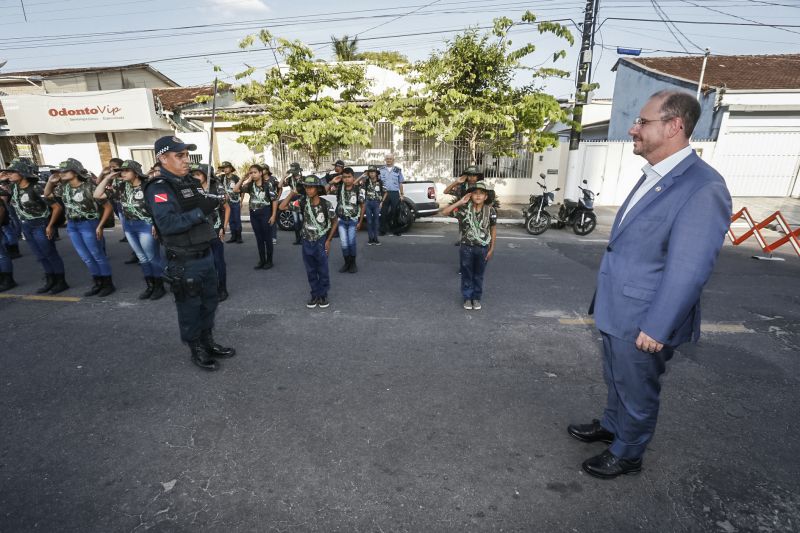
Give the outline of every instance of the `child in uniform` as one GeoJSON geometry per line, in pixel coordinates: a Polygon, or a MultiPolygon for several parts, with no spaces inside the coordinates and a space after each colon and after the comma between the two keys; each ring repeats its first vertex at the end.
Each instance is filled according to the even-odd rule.
{"type": "Polygon", "coordinates": [[[494,191],[490,190],[482,180],[473,184],[457,202],[441,209],[440,213],[447,215],[454,212],[459,221],[461,237],[460,254],[462,296],[464,300],[463,307],[468,310],[480,310],[483,291],[483,281],[486,264],[492,258],[496,241],[496,230],[497,214],[494,206],[494,191]]]}
{"type": "Polygon", "coordinates": [[[325,308],[329,307],[328,294],[330,286],[330,279],[328,265],[328,256],[332,239],[337,229],[338,221],[332,211],[332,207],[328,201],[320,196],[325,193],[325,187],[322,182],[317,176],[310,175],[303,178],[302,185],[304,192],[303,196],[293,190],[280,204],[280,210],[288,210],[289,203],[297,199],[297,206],[303,215],[303,224],[301,229],[302,239],[302,253],[312,296],[305,306],[309,308],[325,308]]]}

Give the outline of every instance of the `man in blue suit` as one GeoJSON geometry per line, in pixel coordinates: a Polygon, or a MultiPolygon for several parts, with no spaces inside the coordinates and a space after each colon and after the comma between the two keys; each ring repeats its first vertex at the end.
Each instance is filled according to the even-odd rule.
{"type": "Polygon", "coordinates": [[[595,297],[590,310],[602,335],[604,352],[603,369],[608,392],[606,408],[601,419],[588,424],[570,425],[567,430],[572,437],[585,442],[605,442],[611,444],[606,451],[585,461],[582,466],[588,474],[604,479],[641,472],[643,454],[654,433],[659,409],[660,378],[676,347],[685,342],[698,340],[700,333],[700,299],[702,291],[712,272],[730,222],[731,199],[723,177],[696,155],[688,142],[702,110],[692,94],[675,91],[662,91],[653,95],[644,106],[629,132],[634,142],[634,153],[646,159],[643,175],[618,212],[600,268],[595,297]]]}

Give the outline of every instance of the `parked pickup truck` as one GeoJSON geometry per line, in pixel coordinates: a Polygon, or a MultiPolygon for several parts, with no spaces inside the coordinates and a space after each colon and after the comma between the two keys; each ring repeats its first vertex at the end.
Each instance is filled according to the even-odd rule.
{"type": "MultiPolygon", "coordinates": [[[[414,215],[407,225],[399,229],[400,233],[408,231],[416,218],[435,215],[438,211],[439,205],[436,200],[436,189],[433,181],[403,181],[404,201],[414,215]]],[[[278,225],[282,230],[288,231],[293,229],[293,220],[291,212],[283,211],[279,214],[278,225]]],[[[358,179],[366,170],[367,166],[353,166],[354,174],[358,179]]],[[[334,209],[338,201],[335,195],[325,195],[324,198],[331,202],[334,209]]],[[[288,195],[288,190],[284,189],[281,196],[281,200],[288,195]]]]}

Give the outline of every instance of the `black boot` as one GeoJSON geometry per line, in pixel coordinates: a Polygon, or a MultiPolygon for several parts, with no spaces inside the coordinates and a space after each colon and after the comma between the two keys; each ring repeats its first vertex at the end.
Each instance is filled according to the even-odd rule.
{"type": "Polygon", "coordinates": [[[54,274],[54,284],[50,290],[50,294],[57,294],[63,292],[69,288],[69,287],[65,280],[65,274],[54,274]]]}
{"type": "Polygon", "coordinates": [[[146,287],[144,291],[138,296],[138,299],[143,300],[149,299],[153,293],[154,289],[154,278],[149,276],[145,277],[146,287]]]}
{"type": "Polygon", "coordinates": [[[218,298],[219,302],[222,302],[228,299],[229,293],[228,295],[227,289],[225,285],[220,283],[218,286],[218,298]]]}
{"type": "Polygon", "coordinates": [[[45,285],[36,290],[36,294],[41,294],[49,292],[55,284],[55,275],[51,274],[45,274],[45,285]]]}
{"type": "Polygon", "coordinates": [[[351,260],[349,269],[348,270],[349,273],[357,273],[358,269],[356,263],[356,256],[350,256],[350,260],[351,260]]]}
{"type": "Polygon", "coordinates": [[[199,367],[210,371],[214,371],[218,369],[218,365],[214,359],[210,357],[200,340],[189,342],[189,346],[191,351],[191,359],[193,363],[199,367]]]}
{"type": "Polygon", "coordinates": [[[113,283],[111,276],[103,276],[102,278],[100,291],[98,292],[98,296],[102,297],[106,297],[115,292],[116,288],[113,283]]]}
{"type": "Polygon", "coordinates": [[[267,270],[272,268],[273,266],[272,255],[270,254],[267,255],[267,260],[263,267],[264,270],[267,270]]]}
{"type": "Polygon", "coordinates": [[[237,232],[235,231],[231,231],[231,233],[230,238],[226,241],[224,242],[229,243],[235,243],[237,239],[237,232]]]}
{"type": "Polygon", "coordinates": [[[343,266],[339,269],[338,273],[344,273],[349,271],[351,263],[351,257],[349,256],[344,256],[344,262],[343,266]]]}
{"type": "Polygon", "coordinates": [[[259,269],[263,269],[266,264],[266,261],[264,257],[260,257],[260,259],[258,263],[254,267],[254,269],[258,270],[259,269]]]}
{"type": "Polygon", "coordinates": [[[0,273],[0,293],[11,289],[17,286],[16,282],[14,281],[12,273],[0,273]]]}
{"type": "Polygon", "coordinates": [[[221,346],[214,341],[213,334],[211,330],[202,331],[201,338],[201,342],[207,354],[215,358],[226,358],[233,357],[236,352],[234,348],[221,346]]]}
{"type": "Polygon", "coordinates": [[[19,249],[19,245],[18,244],[16,245],[6,245],[6,248],[10,259],[16,259],[22,257],[22,256],[19,249]]]}
{"type": "Polygon", "coordinates": [[[93,276],[94,283],[90,290],[84,293],[85,297],[93,296],[99,293],[102,288],[102,276],[93,276]]]}
{"type": "Polygon", "coordinates": [[[239,244],[243,243],[242,235],[242,231],[241,230],[237,232],[236,243],[240,243],[239,244]]]}
{"type": "Polygon", "coordinates": [[[128,265],[134,264],[138,264],[139,260],[135,253],[132,252],[131,257],[123,263],[126,264],[130,264],[128,265]]]}
{"type": "Polygon", "coordinates": [[[161,277],[153,277],[154,288],[149,300],[157,300],[163,297],[166,293],[163,280],[161,277]]]}

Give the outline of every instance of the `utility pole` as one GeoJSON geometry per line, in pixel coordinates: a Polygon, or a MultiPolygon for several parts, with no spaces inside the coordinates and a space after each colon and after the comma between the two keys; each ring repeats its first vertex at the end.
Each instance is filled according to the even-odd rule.
{"type": "Polygon", "coordinates": [[[209,173],[208,179],[211,179],[213,171],[213,155],[214,133],[216,114],[216,100],[218,88],[218,77],[215,75],[212,103],[212,113],[211,128],[209,138],[209,155],[208,157],[209,173]]]}
{"type": "Polygon", "coordinates": [[[707,63],[708,58],[710,54],[710,50],[706,47],[703,61],[699,80],[696,98],[699,103],[701,94],[707,63]]]}
{"type": "Polygon", "coordinates": [[[573,125],[570,132],[568,165],[564,191],[565,198],[573,199],[577,197],[579,179],[578,172],[578,161],[577,152],[580,146],[581,134],[580,127],[583,115],[583,106],[588,103],[588,91],[583,90],[585,85],[591,83],[592,58],[596,25],[596,17],[599,6],[599,0],[587,0],[585,8],[585,16],[582,29],[581,45],[578,69],[576,79],[575,104],[573,115],[573,125]]]}

